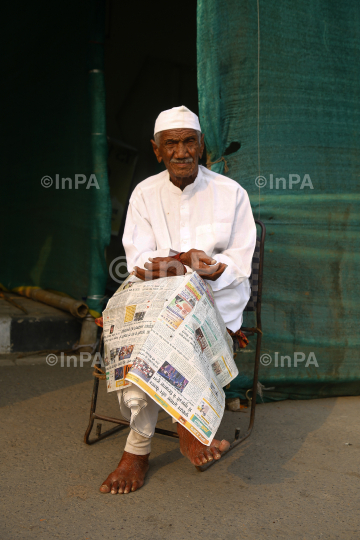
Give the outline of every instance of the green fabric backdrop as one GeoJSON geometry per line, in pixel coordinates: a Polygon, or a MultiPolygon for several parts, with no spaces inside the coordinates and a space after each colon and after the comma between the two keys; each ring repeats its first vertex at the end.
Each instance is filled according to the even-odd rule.
{"type": "MultiPolygon", "coordinates": [[[[232,142],[239,142],[242,148],[225,156],[229,169],[227,175],[240,183],[249,193],[255,216],[264,221],[267,228],[263,308],[263,354],[270,355],[271,363],[260,367],[260,381],[268,387],[275,387],[275,391],[266,392],[267,399],[303,398],[360,393],[359,348],[359,217],[360,15],[360,3],[354,0],[342,4],[334,0],[308,0],[298,3],[288,0],[260,0],[258,11],[256,1],[239,0],[198,0],[198,79],[200,119],[212,163],[224,155],[232,142]],[[295,352],[305,354],[305,360],[294,367],[295,352]],[[254,182],[260,174],[267,185],[259,189],[254,182]],[[280,356],[290,356],[291,368],[287,358],[281,368],[280,356]],[[296,183],[290,187],[289,174],[296,183]],[[275,352],[280,364],[275,368],[275,352]]],[[[241,375],[231,386],[228,396],[243,395],[243,389],[251,387],[253,354],[249,351],[239,355],[237,359],[241,375]]],[[[212,166],[213,171],[224,172],[222,161],[212,166]]]]}

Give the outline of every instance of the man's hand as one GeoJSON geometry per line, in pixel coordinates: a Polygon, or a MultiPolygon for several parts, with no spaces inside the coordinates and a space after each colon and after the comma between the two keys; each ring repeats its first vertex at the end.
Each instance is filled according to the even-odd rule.
{"type": "Polygon", "coordinates": [[[226,269],[227,265],[223,263],[219,263],[215,264],[216,260],[208,256],[205,252],[201,250],[192,249],[187,252],[180,255],[180,259],[183,264],[190,267],[200,275],[204,279],[215,281],[219,278],[226,269]]]}
{"type": "Polygon", "coordinates": [[[140,279],[145,281],[157,279],[165,277],[169,277],[183,275],[186,273],[186,270],[181,262],[170,257],[158,257],[154,258],[149,258],[150,263],[148,262],[144,263],[145,270],[138,267],[134,267],[134,275],[140,279]]]}

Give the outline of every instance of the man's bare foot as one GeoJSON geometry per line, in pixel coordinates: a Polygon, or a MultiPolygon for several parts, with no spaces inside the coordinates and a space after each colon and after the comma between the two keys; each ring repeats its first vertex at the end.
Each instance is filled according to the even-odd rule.
{"type": "Polygon", "coordinates": [[[231,444],[225,440],[220,441],[214,439],[209,447],[203,444],[190,433],[185,427],[178,423],[177,426],[177,430],[180,441],[180,450],[182,454],[190,460],[193,465],[200,466],[214,459],[217,460],[221,458],[221,453],[228,449],[231,444]]]}
{"type": "Polygon", "coordinates": [[[125,451],[117,468],[107,478],[100,488],[100,492],[105,493],[118,494],[127,493],[135,491],[143,486],[145,477],[149,467],[149,454],[145,455],[135,455],[125,451]]]}

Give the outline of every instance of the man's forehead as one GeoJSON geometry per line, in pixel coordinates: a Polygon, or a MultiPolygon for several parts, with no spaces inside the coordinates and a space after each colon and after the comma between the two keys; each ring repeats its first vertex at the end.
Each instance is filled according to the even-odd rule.
{"type": "Polygon", "coordinates": [[[191,137],[197,137],[197,132],[195,129],[187,128],[174,128],[176,129],[165,130],[160,132],[161,136],[161,140],[171,139],[176,140],[182,140],[191,137]]]}

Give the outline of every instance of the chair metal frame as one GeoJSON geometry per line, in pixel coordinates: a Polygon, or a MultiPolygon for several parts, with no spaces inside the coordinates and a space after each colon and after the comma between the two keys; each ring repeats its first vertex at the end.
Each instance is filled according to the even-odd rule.
{"type": "MultiPolygon", "coordinates": [[[[245,434],[240,438],[240,428],[235,428],[235,436],[228,450],[222,453],[223,456],[247,439],[250,435],[253,429],[255,418],[256,401],[262,334],[261,314],[262,292],[264,249],[266,230],[265,225],[259,220],[255,220],[255,223],[260,226],[261,232],[258,238],[259,245],[258,289],[255,309],[256,317],[256,327],[252,328],[242,327],[241,330],[249,337],[256,335],[256,342],[252,396],[249,400],[251,403],[249,426],[245,434]]],[[[99,383],[99,376],[94,376],[93,392],[91,402],[89,423],[84,436],[84,442],[89,445],[93,444],[113,434],[123,430],[130,426],[130,422],[120,419],[97,414],[96,411],[99,383]],[[100,420],[112,423],[118,425],[101,434],[101,424],[97,424],[96,433],[96,437],[90,438],[90,436],[95,420],[100,420]]],[[[179,438],[177,432],[156,427],[155,433],[175,438],[179,438]]],[[[196,466],[197,470],[203,472],[218,461],[214,460],[202,466],[196,466]]],[[[103,351],[103,334],[100,340],[99,346],[100,358],[103,351]]],[[[101,368],[100,360],[98,359],[95,367],[101,368]]],[[[253,309],[245,309],[245,311],[253,311],[253,309]]]]}

